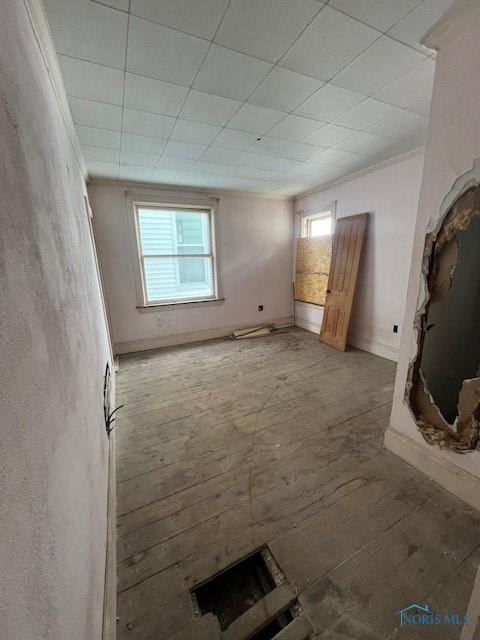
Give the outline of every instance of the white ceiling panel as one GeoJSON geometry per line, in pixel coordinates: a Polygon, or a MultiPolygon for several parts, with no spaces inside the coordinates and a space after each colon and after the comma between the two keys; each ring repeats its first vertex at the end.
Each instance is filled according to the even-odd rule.
{"type": "Polygon", "coordinates": [[[128,108],[124,108],[123,127],[124,132],[160,138],[168,138],[175,123],[175,118],[141,111],[128,108]]]}
{"type": "Polygon", "coordinates": [[[255,138],[253,143],[248,150],[254,153],[274,157],[279,155],[287,148],[291,148],[291,143],[283,139],[267,136],[263,136],[259,139],[255,138]]]}
{"type": "Polygon", "coordinates": [[[279,155],[280,157],[298,161],[301,162],[309,160],[317,154],[319,150],[317,147],[303,143],[290,143],[285,146],[283,150],[279,155]]]}
{"type": "Polygon", "coordinates": [[[129,0],[92,0],[90,1],[97,2],[97,1],[101,4],[110,6],[119,10],[128,12],[129,4],[129,0]]]}
{"type": "Polygon", "coordinates": [[[184,34],[169,28],[132,16],[130,20],[127,60],[127,70],[131,72],[186,86],[190,85],[208,49],[208,42],[192,36],[184,34]]]}
{"type": "Polygon", "coordinates": [[[123,70],[127,37],[127,14],[93,2],[70,0],[45,0],[45,6],[57,52],[73,57],[102,64],[123,70]]]}
{"type": "Polygon", "coordinates": [[[367,98],[362,102],[355,106],[351,109],[334,119],[335,124],[357,130],[362,130],[378,122],[389,115],[394,112],[396,108],[391,105],[373,99],[367,98]]]}
{"type": "Polygon", "coordinates": [[[164,184],[179,185],[182,181],[183,176],[185,175],[185,171],[180,171],[170,170],[162,168],[157,168],[153,170],[151,177],[154,181],[158,183],[164,184]]]}
{"type": "Polygon", "coordinates": [[[126,164],[147,167],[154,168],[160,156],[149,154],[136,152],[123,149],[120,156],[120,160],[122,164],[126,164]]]}
{"type": "Polygon", "coordinates": [[[330,124],[322,126],[315,132],[309,136],[304,141],[310,144],[326,147],[334,146],[335,145],[346,138],[352,135],[353,131],[350,129],[330,124]]]}
{"type": "Polygon", "coordinates": [[[122,115],[122,109],[118,106],[72,97],[69,101],[73,119],[76,124],[84,125],[117,131],[121,131],[122,115]]]}
{"type": "Polygon", "coordinates": [[[405,43],[415,47],[420,50],[424,50],[420,43],[421,39],[427,32],[453,4],[454,0],[423,0],[418,7],[413,10],[389,30],[389,34],[405,43]]]}
{"type": "Polygon", "coordinates": [[[171,135],[171,138],[178,141],[199,144],[210,144],[218,134],[222,128],[204,123],[197,123],[179,119],[176,123],[171,135]]]}
{"type": "Polygon", "coordinates": [[[124,72],[120,70],[93,63],[80,60],[59,54],[59,60],[64,80],[66,91],[69,96],[78,97],[122,106],[123,98],[124,72]]]}
{"type": "Polygon", "coordinates": [[[245,103],[229,122],[229,126],[234,129],[256,133],[263,134],[286,116],[283,112],[273,110],[245,103]]]}
{"type": "Polygon", "coordinates": [[[201,158],[201,161],[224,164],[235,164],[237,158],[241,152],[229,149],[218,147],[212,147],[205,152],[201,158]]]}
{"type": "Polygon", "coordinates": [[[390,115],[377,123],[366,129],[366,133],[371,133],[375,135],[400,139],[408,134],[421,134],[426,130],[427,124],[427,119],[421,116],[400,108],[394,108],[390,115]]]}
{"type": "Polygon", "coordinates": [[[271,68],[271,64],[243,54],[213,44],[193,84],[196,89],[221,96],[238,100],[245,100],[263,79],[271,68]]]}
{"type": "Polygon", "coordinates": [[[120,154],[120,151],[116,149],[103,148],[96,146],[82,146],[82,148],[84,155],[87,160],[94,160],[111,163],[118,163],[120,154]]]}
{"type": "Polygon", "coordinates": [[[147,77],[129,73],[125,74],[125,95],[124,102],[125,106],[140,110],[147,111],[159,114],[174,116],[178,115],[180,109],[188,93],[188,88],[147,77]]]}
{"type": "Polygon", "coordinates": [[[359,56],[333,79],[334,84],[350,90],[369,95],[379,90],[400,75],[424,61],[425,56],[409,47],[390,38],[384,36],[379,39],[366,51],[359,56]]]}
{"type": "Polygon", "coordinates": [[[316,163],[324,165],[331,165],[341,167],[348,165],[354,160],[356,161],[359,157],[358,155],[348,152],[337,149],[330,148],[315,155],[314,160],[316,163]]]}
{"type": "Polygon", "coordinates": [[[273,171],[277,171],[283,174],[283,173],[288,172],[298,167],[298,165],[304,163],[299,163],[294,161],[283,158],[271,158],[265,165],[265,169],[273,171]]]}
{"type": "Polygon", "coordinates": [[[288,115],[269,131],[269,135],[294,141],[300,141],[315,132],[320,126],[318,121],[294,115],[288,115]]]}
{"type": "Polygon", "coordinates": [[[337,116],[364,100],[364,96],[331,84],[327,84],[322,87],[295,110],[296,114],[312,118],[327,123],[337,116]]]}
{"type": "Polygon", "coordinates": [[[194,163],[193,159],[173,157],[164,155],[158,161],[156,165],[156,170],[162,171],[166,170],[171,171],[185,171],[189,170],[194,163]]]}
{"type": "Polygon", "coordinates": [[[119,167],[118,163],[110,163],[91,160],[87,160],[87,168],[90,176],[93,176],[101,178],[116,178],[118,174],[119,167]]]}
{"type": "Polygon", "coordinates": [[[245,151],[254,144],[258,137],[256,134],[233,130],[234,129],[224,128],[219,134],[217,138],[213,142],[212,146],[217,147],[222,147],[241,151],[245,151]]]}
{"type": "Polygon", "coordinates": [[[295,40],[323,5],[317,0],[260,0],[232,0],[215,38],[216,43],[274,63],[295,40]]]}
{"type": "Polygon", "coordinates": [[[374,97],[385,102],[410,110],[423,115],[428,115],[432,96],[435,67],[435,61],[429,58],[422,63],[398,78],[375,94],[374,97]]]}
{"type": "Polygon", "coordinates": [[[149,167],[135,166],[137,165],[120,164],[119,173],[119,179],[123,180],[142,181],[149,181],[153,170],[149,167]]]}
{"type": "Polygon", "coordinates": [[[393,25],[419,4],[422,0],[330,0],[329,5],[381,31],[385,31],[393,25]]]}
{"type": "Polygon", "coordinates": [[[210,94],[195,90],[191,90],[188,95],[180,115],[183,119],[221,126],[225,125],[242,104],[242,102],[210,94]]]}
{"type": "Polygon", "coordinates": [[[196,160],[206,151],[208,145],[204,144],[197,144],[173,140],[169,140],[165,149],[164,155],[178,158],[196,160]]]}
{"type": "Polygon", "coordinates": [[[297,41],[280,61],[280,66],[327,81],[343,67],[375,41],[380,36],[379,32],[329,7],[325,7],[317,16],[297,41]]]}
{"type": "Polygon", "coordinates": [[[114,131],[81,125],[77,125],[76,130],[79,140],[82,145],[96,146],[114,149],[120,149],[121,143],[121,135],[120,131],[114,131]]]}
{"type": "Polygon", "coordinates": [[[153,155],[162,153],[165,147],[167,140],[165,139],[151,137],[123,132],[121,142],[122,149],[140,153],[155,154],[153,155]]]}
{"type": "Polygon", "coordinates": [[[282,111],[289,112],[293,110],[307,98],[311,95],[324,84],[322,81],[276,66],[270,72],[260,85],[253,93],[248,100],[248,102],[264,107],[277,109],[282,111]]]}
{"type": "Polygon", "coordinates": [[[131,13],[144,18],[178,30],[210,40],[213,36],[228,4],[228,0],[131,0],[131,13]]]}
{"type": "Polygon", "coordinates": [[[355,153],[369,155],[387,150],[393,146],[391,139],[384,138],[363,132],[359,132],[337,144],[335,149],[355,153]]]}

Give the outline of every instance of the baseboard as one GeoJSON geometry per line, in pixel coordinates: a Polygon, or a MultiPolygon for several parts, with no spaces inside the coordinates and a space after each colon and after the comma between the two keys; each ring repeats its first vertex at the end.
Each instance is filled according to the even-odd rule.
{"type": "MultiPolygon", "coordinates": [[[[113,429],[109,436],[108,467],[108,486],[107,509],[107,528],[106,551],[105,580],[103,619],[103,627],[102,640],[116,640],[116,632],[117,572],[116,564],[117,560],[116,551],[116,471],[115,448],[115,429],[113,429]]],[[[112,406],[115,406],[115,374],[111,377],[113,381],[111,398],[112,406]]]]}
{"type": "Polygon", "coordinates": [[[399,352],[398,348],[370,339],[354,335],[349,337],[348,343],[352,346],[390,360],[398,362],[399,352]]]}
{"type": "Polygon", "coordinates": [[[114,348],[116,355],[119,355],[154,349],[198,342],[229,336],[235,330],[269,324],[273,324],[277,326],[292,325],[292,316],[270,319],[261,318],[257,323],[241,323],[225,327],[214,328],[151,338],[115,343],[114,348]]]}
{"type": "Polygon", "coordinates": [[[480,478],[477,477],[449,462],[437,455],[438,449],[421,445],[390,426],[385,433],[384,444],[387,449],[405,461],[419,470],[453,494],[476,509],[480,511],[480,478]]]}
{"type": "Polygon", "coordinates": [[[298,326],[306,330],[310,331],[319,335],[320,333],[321,324],[320,323],[312,322],[303,318],[300,318],[296,317],[295,322],[295,326],[298,326]]]}

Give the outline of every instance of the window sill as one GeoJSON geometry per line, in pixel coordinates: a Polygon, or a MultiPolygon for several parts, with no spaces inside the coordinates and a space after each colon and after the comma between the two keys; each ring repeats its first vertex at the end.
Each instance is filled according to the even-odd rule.
{"type": "Polygon", "coordinates": [[[153,311],[158,311],[163,309],[184,308],[203,306],[215,306],[221,304],[225,301],[225,298],[217,298],[213,299],[196,300],[186,301],[170,302],[162,303],[158,303],[147,305],[141,305],[136,307],[139,312],[141,313],[153,311]]]}

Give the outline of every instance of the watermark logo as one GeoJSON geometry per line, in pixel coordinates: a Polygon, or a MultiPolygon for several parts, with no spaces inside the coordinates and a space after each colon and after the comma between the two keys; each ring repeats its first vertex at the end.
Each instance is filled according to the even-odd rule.
{"type": "Polygon", "coordinates": [[[400,626],[411,625],[463,625],[468,623],[468,617],[466,614],[452,613],[433,613],[430,609],[428,604],[421,605],[414,603],[397,612],[400,617],[400,626]]]}

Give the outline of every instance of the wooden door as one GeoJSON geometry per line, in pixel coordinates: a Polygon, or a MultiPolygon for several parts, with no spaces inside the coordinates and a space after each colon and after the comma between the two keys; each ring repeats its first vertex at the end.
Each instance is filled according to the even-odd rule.
{"type": "Polygon", "coordinates": [[[368,217],[368,213],[338,219],[335,226],[332,255],[326,299],[320,336],[320,340],[336,348],[344,351],[346,348],[348,332],[361,254],[368,217]]]}

